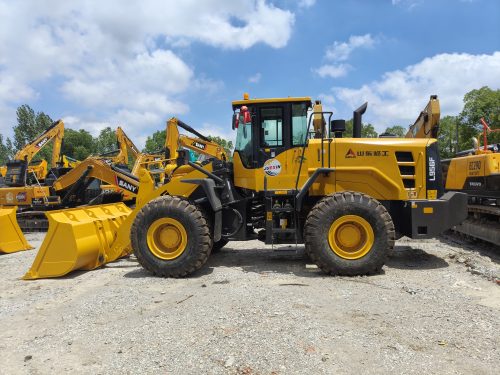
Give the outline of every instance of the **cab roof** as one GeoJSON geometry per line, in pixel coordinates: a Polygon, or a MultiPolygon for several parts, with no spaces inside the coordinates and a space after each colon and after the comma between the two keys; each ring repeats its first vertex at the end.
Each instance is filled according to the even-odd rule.
{"type": "Polygon", "coordinates": [[[232,102],[233,110],[243,105],[261,104],[272,103],[277,103],[300,102],[307,102],[310,106],[312,103],[311,97],[288,97],[286,98],[265,98],[247,99],[237,100],[232,102]]]}

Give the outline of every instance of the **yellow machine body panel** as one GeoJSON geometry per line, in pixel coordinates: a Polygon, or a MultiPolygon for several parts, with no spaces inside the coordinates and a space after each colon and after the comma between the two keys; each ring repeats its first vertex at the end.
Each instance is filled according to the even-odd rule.
{"type": "MultiPolygon", "coordinates": [[[[50,194],[49,187],[45,186],[27,186],[23,187],[4,187],[0,189],[0,206],[28,206],[32,205],[34,200],[41,202],[45,200],[50,194]]],[[[57,201],[52,203],[57,204],[57,201]]]]}
{"type": "MultiPolygon", "coordinates": [[[[318,168],[325,167],[333,168],[334,172],[319,176],[308,192],[310,196],[321,196],[344,190],[352,190],[365,193],[377,199],[386,200],[426,199],[425,173],[426,169],[424,154],[426,146],[436,140],[420,139],[386,139],[382,138],[368,139],[339,138],[323,140],[311,139],[304,151],[304,159],[301,166],[298,184],[299,190],[318,168]],[[395,153],[401,150],[412,154],[412,161],[398,161],[395,153]],[[404,179],[415,181],[412,188],[406,188],[403,183],[404,179]],[[402,174],[402,170],[414,170],[412,174],[402,174]],[[328,160],[328,150],[330,146],[330,160],[328,160]]],[[[249,169],[245,168],[238,153],[234,154],[234,178],[235,186],[257,191],[263,191],[267,183],[267,190],[288,190],[295,189],[302,153],[302,147],[296,147],[285,151],[266,161],[263,168],[249,169]]]]}
{"type": "Polygon", "coordinates": [[[450,160],[449,165],[445,173],[446,177],[445,189],[451,191],[465,192],[471,197],[485,198],[500,201],[500,153],[484,152],[482,151],[475,154],[454,158],[450,160]]]}
{"type": "Polygon", "coordinates": [[[460,190],[465,186],[467,178],[487,177],[495,175],[500,175],[500,153],[481,153],[483,154],[470,155],[461,157],[457,157],[451,160],[449,166],[447,175],[445,188],[448,190],[460,190]]]}
{"type": "Polygon", "coordinates": [[[40,181],[40,180],[44,180],[48,173],[48,165],[47,160],[43,159],[42,160],[29,163],[28,170],[27,169],[28,176],[33,175],[35,175],[36,179],[40,181]]]}
{"type": "Polygon", "coordinates": [[[0,166],[0,175],[1,177],[5,177],[5,175],[7,171],[7,167],[5,166],[0,166]]]}
{"type": "Polygon", "coordinates": [[[16,220],[16,207],[12,207],[8,208],[0,208],[0,253],[11,253],[20,251],[29,250],[33,248],[26,240],[16,220]]]}

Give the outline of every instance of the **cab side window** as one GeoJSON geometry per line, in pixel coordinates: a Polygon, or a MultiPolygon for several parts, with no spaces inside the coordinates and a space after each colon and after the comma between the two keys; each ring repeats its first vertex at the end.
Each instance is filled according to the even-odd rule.
{"type": "Polygon", "coordinates": [[[303,103],[299,104],[292,104],[292,146],[304,145],[306,141],[307,137],[307,108],[306,104],[303,103]]]}
{"type": "Polygon", "coordinates": [[[264,108],[260,110],[261,128],[261,147],[279,147],[283,146],[283,108],[264,108]]]}

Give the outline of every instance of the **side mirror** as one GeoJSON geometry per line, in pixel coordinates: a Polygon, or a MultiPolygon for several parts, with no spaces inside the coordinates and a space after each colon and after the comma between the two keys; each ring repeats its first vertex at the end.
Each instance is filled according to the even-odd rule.
{"type": "Polygon", "coordinates": [[[234,130],[238,128],[239,123],[238,114],[235,112],[234,111],[232,118],[232,130],[234,130]]]}

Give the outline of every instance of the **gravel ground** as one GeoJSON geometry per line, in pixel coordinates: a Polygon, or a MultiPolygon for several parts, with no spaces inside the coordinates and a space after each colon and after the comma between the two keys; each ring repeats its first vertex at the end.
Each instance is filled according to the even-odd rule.
{"type": "MultiPolygon", "coordinates": [[[[500,250],[444,237],[439,239],[418,242],[406,239],[398,240],[395,253],[380,275],[368,277],[326,277],[305,259],[300,246],[297,252],[285,247],[271,249],[256,241],[243,243],[231,242],[220,253],[212,255],[207,265],[195,275],[186,279],[164,279],[152,277],[141,268],[133,257],[110,264],[103,269],[87,272],[76,272],[65,278],[27,282],[19,279],[31,265],[36,253],[32,251],[0,256],[1,287],[0,294],[0,350],[2,354],[0,374],[57,374],[66,372],[96,374],[160,373],[171,374],[369,374],[388,373],[411,374],[497,374],[500,363],[500,286],[500,250]]],[[[31,233],[27,239],[38,247],[43,236],[31,233]]]]}

